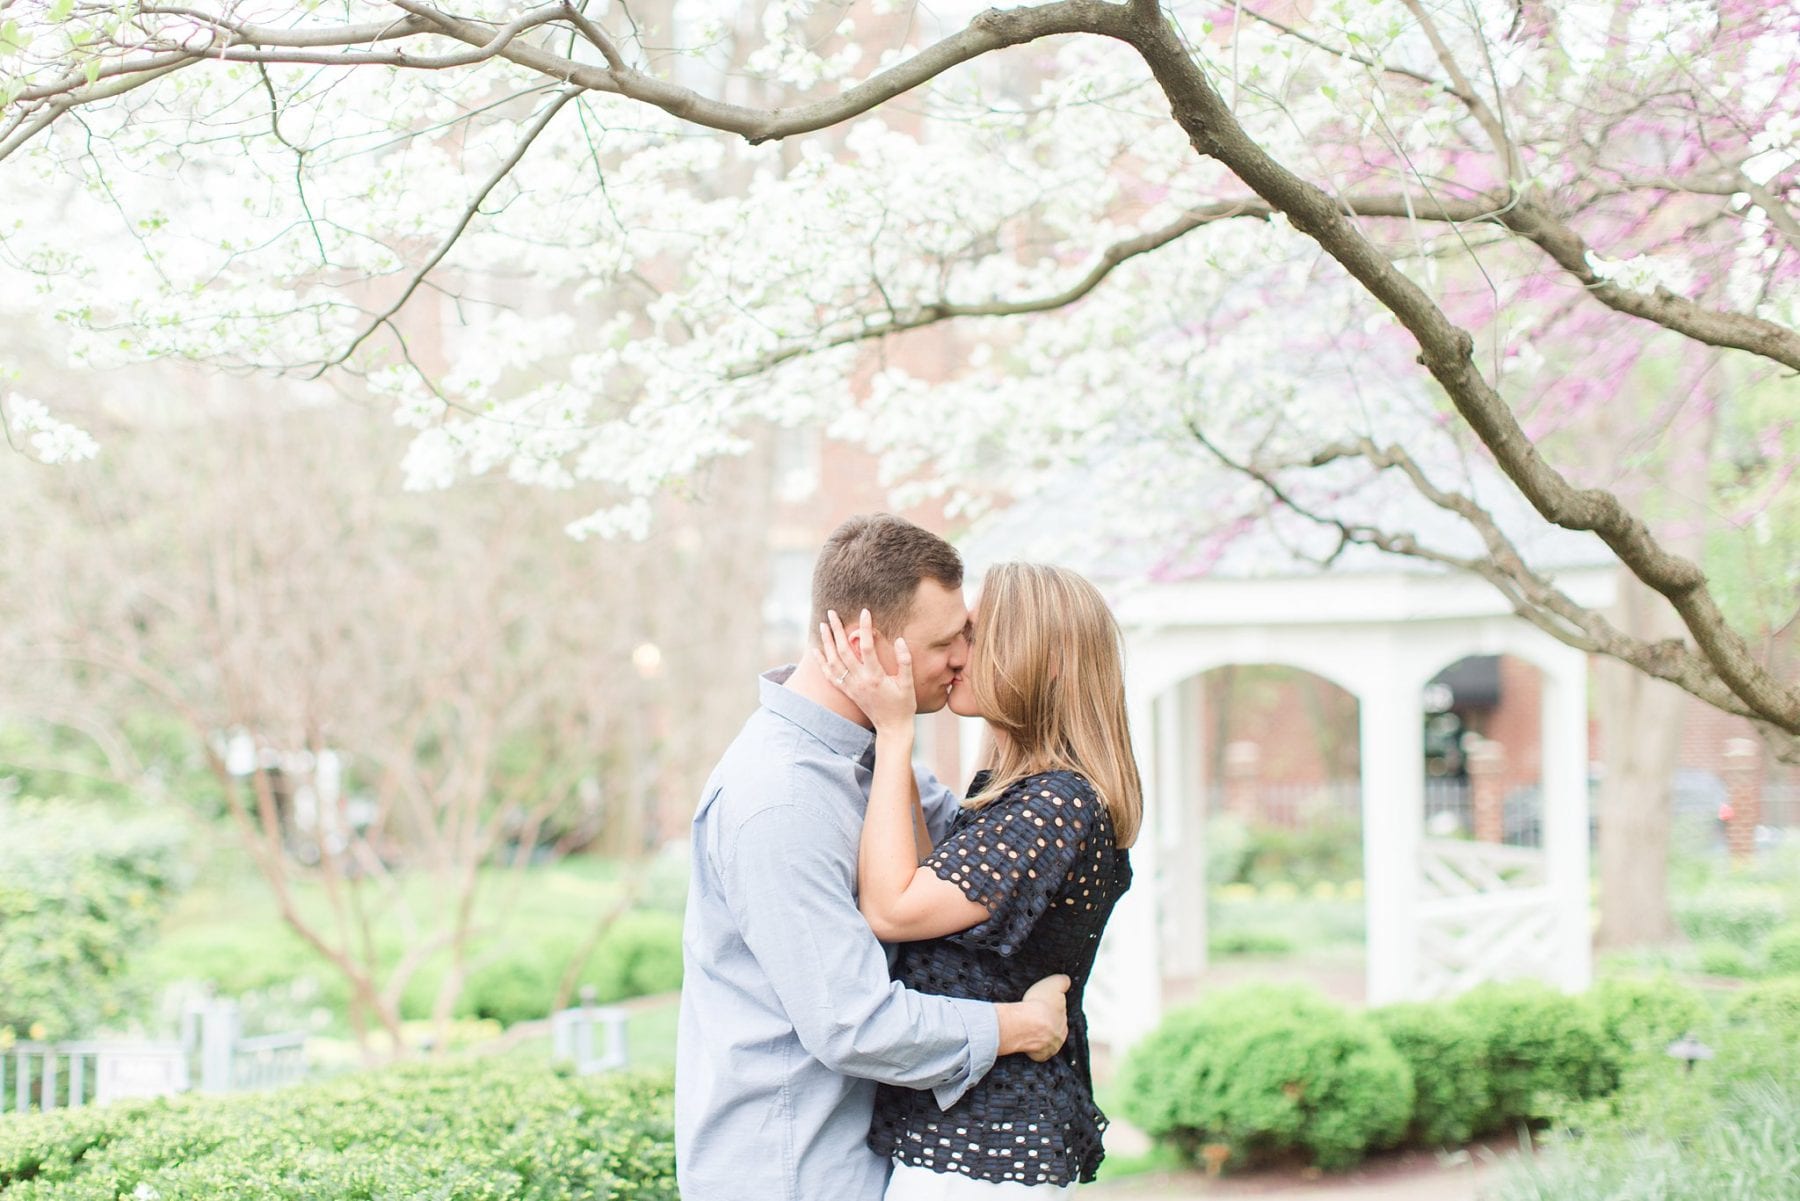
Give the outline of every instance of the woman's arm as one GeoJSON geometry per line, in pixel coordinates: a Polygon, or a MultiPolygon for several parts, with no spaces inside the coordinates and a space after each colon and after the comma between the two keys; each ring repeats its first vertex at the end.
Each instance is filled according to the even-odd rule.
{"type": "Polygon", "coordinates": [[[894,640],[897,674],[888,676],[875,653],[869,614],[864,610],[859,627],[860,657],[834,612],[821,632],[821,658],[827,675],[862,708],[876,727],[876,753],[872,784],[859,847],[858,905],[877,937],[885,941],[914,941],[946,935],[973,927],[990,916],[984,906],[969,899],[960,888],[919,863],[929,849],[912,766],[916,704],[909,651],[901,637],[894,640]]]}

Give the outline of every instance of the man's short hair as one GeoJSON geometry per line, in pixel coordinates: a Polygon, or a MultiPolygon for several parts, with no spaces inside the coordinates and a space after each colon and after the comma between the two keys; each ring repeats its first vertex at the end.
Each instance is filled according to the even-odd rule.
{"type": "Polygon", "coordinates": [[[817,639],[819,624],[827,621],[827,612],[835,609],[846,628],[853,627],[863,607],[869,609],[875,628],[891,638],[904,629],[920,582],[929,578],[949,590],[962,587],[963,565],[958,551],[942,538],[902,518],[886,513],[851,517],[833,531],[819,553],[812,579],[813,617],[810,638],[817,639]]]}

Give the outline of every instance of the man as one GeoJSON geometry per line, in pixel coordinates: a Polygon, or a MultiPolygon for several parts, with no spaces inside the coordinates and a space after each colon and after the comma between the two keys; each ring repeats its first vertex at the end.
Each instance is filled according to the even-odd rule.
{"type": "MultiPolygon", "coordinates": [[[[858,843],[871,779],[873,732],[860,711],[811,660],[763,675],[760,704],[709,779],[693,824],[692,873],[684,934],[685,975],[678,1040],[676,1095],[677,1167],[683,1201],[881,1201],[890,1165],[866,1147],[876,1082],[931,1090],[946,1109],[1007,1053],[1049,1058],[1066,1038],[1065,976],[1038,983],[1021,1002],[999,1005],[912,993],[889,980],[890,959],[858,911],[855,894],[858,843]]],[[[941,710],[969,650],[960,556],[943,540],[900,518],[855,517],[834,531],[821,552],[813,577],[814,628],[831,612],[873,615],[874,645],[856,647],[893,671],[892,638],[903,635],[912,651],[919,712],[941,710]]],[[[944,834],[957,801],[929,772],[917,770],[920,795],[934,839],[944,834]]]]}

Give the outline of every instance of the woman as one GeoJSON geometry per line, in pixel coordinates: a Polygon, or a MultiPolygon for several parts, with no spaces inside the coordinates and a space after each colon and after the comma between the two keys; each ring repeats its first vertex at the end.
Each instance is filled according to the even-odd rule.
{"type": "MultiPolygon", "coordinates": [[[[941,1110],[930,1092],[881,1087],[869,1144],[896,1163],[887,1200],[1057,1194],[1095,1177],[1106,1119],[1094,1104],[1083,994],[1106,919],[1131,880],[1127,853],[1141,819],[1141,793],[1126,721],[1119,629],[1096,588],[1073,572],[1052,566],[1014,563],[993,567],[982,584],[968,665],[952,684],[947,705],[955,714],[985,718],[992,735],[991,753],[947,835],[935,848],[929,844],[911,765],[915,707],[910,654],[900,638],[893,643],[898,672],[890,677],[874,653],[858,656],[835,612],[821,634],[820,657],[829,678],[862,707],[876,729],[876,763],[859,853],[859,906],[880,939],[902,942],[894,977],[914,990],[991,1001],[1016,1000],[1031,983],[1056,972],[1069,976],[1069,1038],[1045,1063],[1009,1055],[949,1110],[941,1110]]],[[[875,646],[865,612],[859,646],[875,646]]]]}

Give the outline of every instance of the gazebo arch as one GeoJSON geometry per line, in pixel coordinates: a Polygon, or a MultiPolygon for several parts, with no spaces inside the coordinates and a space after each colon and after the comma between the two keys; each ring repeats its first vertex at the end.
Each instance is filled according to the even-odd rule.
{"type": "MultiPolygon", "coordinates": [[[[1366,995],[1373,1004],[1451,994],[1487,979],[1533,975],[1569,990],[1585,987],[1591,976],[1588,906],[1587,657],[1512,614],[1501,596],[1482,581],[1377,561],[1388,570],[1332,571],[1300,576],[1119,585],[1113,600],[1127,639],[1128,703],[1146,794],[1146,824],[1133,855],[1138,882],[1121,904],[1107,935],[1088,998],[1097,1026],[1117,1045],[1129,1045],[1159,1021],[1165,980],[1205,965],[1204,871],[1204,817],[1194,800],[1201,791],[1196,682],[1204,672],[1234,663],[1282,664],[1313,673],[1345,689],[1359,702],[1368,952],[1366,995]],[[1505,654],[1527,661],[1542,672],[1543,851],[1525,872],[1493,870],[1496,854],[1516,866],[1536,853],[1467,843],[1443,844],[1425,838],[1421,689],[1444,667],[1467,656],[1505,654]]],[[[1557,582],[1581,604],[1605,605],[1614,586],[1610,567],[1592,566],[1563,572],[1557,582]]]]}
{"type": "MultiPolygon", "coordinates": [[[[1132,855],[1136,880],[1109,924],[1086,996],[1098,1040],[1128,1048],[1160,1020],[1168,980],[1199,975],[1207,960],[1204,781],[1199,676],[1231,664],[1286,665],[1343,688],[1357,702],[1367,951],[1365,998],[1372,1004],[1453,994],[1488,979],[1532,976],[1573,991],[1591,982],[1586,655],[1515,614],[1498,588],[1471,574],[1350,542],[1278,505],[1236,538],[1212,539],[1195,565],[1167,546],[1097,539],[1083,488],[1062,487],[1018,503],[988,521],[963,546],[974,570],[1005,557],[1051,558],[1082,570],[1105,590],[1126,636],[1127,703],[1145,794],[1145,822],[1132,855]],[[1542,849],[1426,837],[1423,688],[1446,668],[1469,656],[1512,656],[1537,668],[1540,677],[1539,758],[1542,849]]],[[[1596,537],[1548,525],[1495,471],[1472,464],[1468,487],[1528,562],[1576,605],[1598,610],[1613,604],[1618,562],[1596,537]]],[[[1415,532],[1420,544],[1475,557],[1488,549],[1467,525],[1388,476],[1334,493],[1333,505],[1362,509],[1373,525],[1415,532]]],[[[1236,483],[1197,477],[1189,503],[1207,513],[1236,483]]],[[[979,740],[963,738],[969,767],[979,740]]]]}

